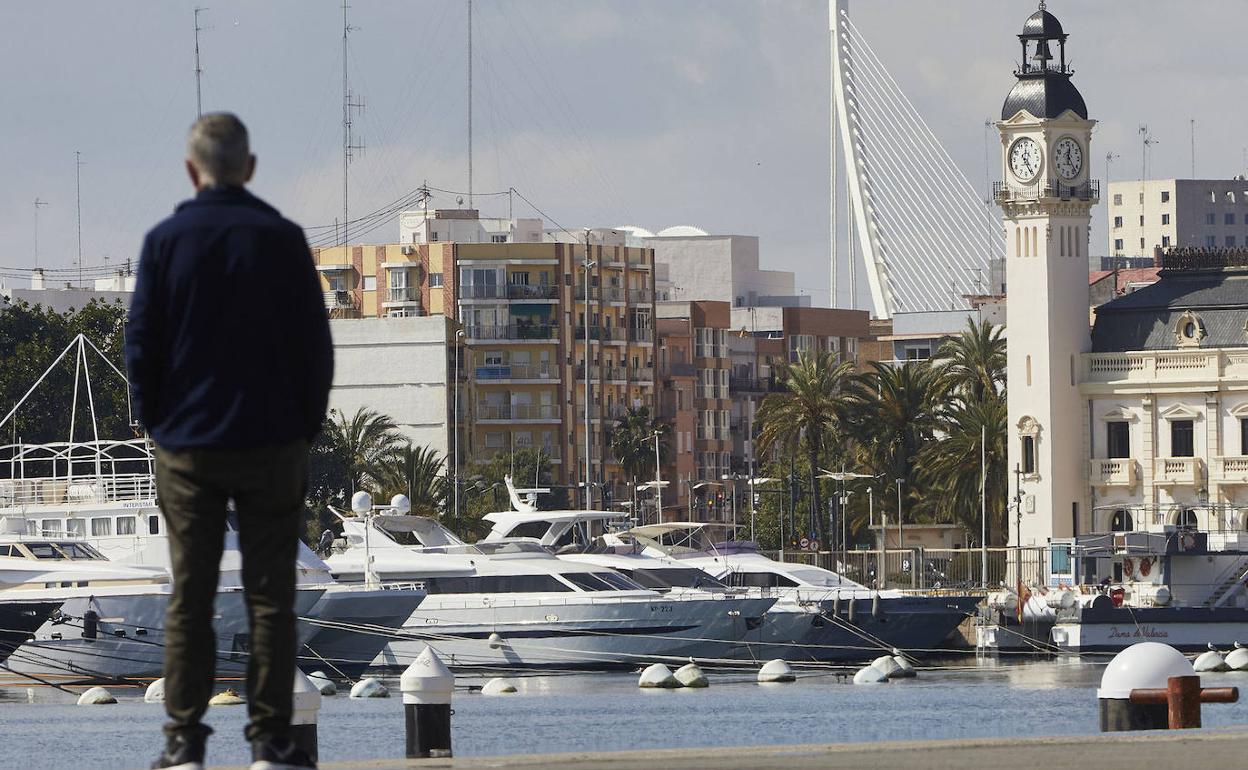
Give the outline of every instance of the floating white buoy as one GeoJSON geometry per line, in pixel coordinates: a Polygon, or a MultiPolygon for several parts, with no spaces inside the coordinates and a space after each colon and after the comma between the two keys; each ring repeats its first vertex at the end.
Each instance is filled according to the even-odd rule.
{"type": "Polygon", "coordinates": [[[675,688],[681,686],[667,666],[660,663],[649,665],[641,674],[637,685],[641,688],[675,688]]]}
{"type": "Polygon", "coordinates": [[[516,693],[518,689],[511,680],[504,678],[493,678],[486,682],[481,691],[485,695],[496,695],[516,693]]]}
{"type": "Polygon", "coordinates": [[[242,705],[245,701],[233,688],[229,688],[210,698],[209,706],[242,705]]]}
{"type": "Polygon", "coordinates": [[[877,658],[871,662],[870,666],[881,672],[881,673],[890,678],[894,676],[899,667],[893,656],[889,655],[885,655],[877,658]]]}
{"type": "Polygon", "coordinates": [[[488,644],[491,649],[501,649],[504,645],[504,640],[498,633],[494,632],[488,636],[488,644]]]}
{"type": "Polygon", "coordinates": [[[1194,670],[1198,673],[1205,672],[1219,672],[1229,670],[1229,667],[1220,652],[1215,649],[1211,649],[1207,652],[1203,653],[1197,657],[1193,665],[1194,670]]]}
{"type": "Polygon", "coordinates": [[[145,703],[163,703],[165,700],[165,682],[164,678],[159,678],[152,682],[145,690],[144,699],[145,703]]]}
{"type": "Polygon", "coordinates": [[[710,685],[704,673],[696,663],[691,662],[677,669],[674,676],[681,686],[688,688],[705,688],[710,685]]]}
{"type": "Polygon", "coordinates": [[[82,693],[77,701],[77,705],[93,705],[116,704],[117,700],[109,691],[101,687],[91,687],[82,693]]]}
{"type": "Polygon", "coordinates": [[[333,696],[337,694],[337,687],[335,682],[329,678],[327,674],[318,670],[306,676],[317,689],[322,696],[333,696]]]}
{"type": "Polygon", "coordinates": [[[917,676],[917,671],[905,656],[895,655],[892,658],[898,667],[889,675],[889,678],[913,678],[917,676]]]}
{"type": "Polygon", "coordinates": [[[1227,666],[1232,670],[1237,671],[1248,671],[1248,648],[1241,647],[1237,642],[1235,648],[1226,655],[1224,661],[1227,666]]]}
{"type": "Polygon", "coordinates": [[[883,672],[877,668],[873,664],[865,667],[856,672],[853,678],[853,683],[856,685],[884,683],[888,681],[888,676],[883,672]]]}
{"type": "Polygon", "coordinates": [[[793,682],[796,680],[796,676],[789,664],[781,659],[775,659],[763,665],[760,669],[756,680],[761,683],[782,683],[793,682]]]}
{"type": "Polygon", "coordinates": [[[360,680],[353,685],[350,691],[349,697],[354,698],[385,698],[389,697],[389,691],[381,681],[371,677],[360,680]]]}

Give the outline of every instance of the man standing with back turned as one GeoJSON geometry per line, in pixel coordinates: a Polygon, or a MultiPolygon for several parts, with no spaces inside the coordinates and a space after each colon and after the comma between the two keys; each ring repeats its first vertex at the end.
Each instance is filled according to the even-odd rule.
{"type": "Polygon", "coordinates": [[[323,295],[302,230],[243,188],[256,167],[244,125],[231,113],[205,114],[190,130],[186,168],[197,193],[146,235],[127,324],[125,348],[135,410],[155,442],[157,496],[167,525],[174,585],[165,620],[166,749],[152,767],[202,770],[208,727],[201,722],[214,686],[216,647],[212,624],[229,500],[236,508],[251,639],[247,673],[249,721],[245,735],[251,743],[255,770],[316,767],[288,738],[297,647],[294,608],[298,538],[302,528],[309,444],[322,427],[332,375],[332,349],[323,295]]]}

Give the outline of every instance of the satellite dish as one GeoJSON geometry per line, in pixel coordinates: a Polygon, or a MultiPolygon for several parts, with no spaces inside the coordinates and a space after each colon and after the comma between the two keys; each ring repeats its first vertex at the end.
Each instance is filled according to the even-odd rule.
{"type": "Polygon", "coordinates": [[[457,205],[463,206],[464,200],[462,196],[457,196],[457,205]]]}

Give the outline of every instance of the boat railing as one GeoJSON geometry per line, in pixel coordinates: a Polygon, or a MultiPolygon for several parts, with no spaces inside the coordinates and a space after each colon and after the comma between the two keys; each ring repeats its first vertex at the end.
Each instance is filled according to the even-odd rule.
{"type": "Polygon", "coordinates": [[[81,476],[70,477],[62,476],[7,479],[0,479],[0,508],[45,505],[68,506],[133,501],[152,501],[156,495],[155,479],[150,473],[101,475],[95,477],[81,476]]]}
{"type": "Polygon", "coordinates": [[[813,551],[793,550],[762,552],[765,556],[784,562],[805,564],[834,572],[849,580],[872,589],[895,589],[930,592],[948,589],[962,593],[1016,583],[1020,579],[1028,585],[1041,585],[1047,582],[1050,553],[1048,547],[986,548],[987,573],[984,572],[985,550],[977,548],[941,549],[915,547],[906,549],[831,551],[813,551]]]}

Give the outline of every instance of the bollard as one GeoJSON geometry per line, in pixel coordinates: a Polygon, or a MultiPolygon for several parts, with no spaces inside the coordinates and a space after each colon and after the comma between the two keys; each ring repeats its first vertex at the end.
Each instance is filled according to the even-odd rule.
{"type": "Polygon", "coordinates": [[[400,682],[405,712],[406,758],[451,757],[451,698],[454,685],[454,677],[430,646],[426,648],[402,674],[400,682]]]}
{"type": "Polygon", "coordinates": [[[296,667],[294,681],[290,737],[294,744],[307,753],[314,762],[318,759],[318,713],[321,706],[321,693],[317,685],[296,667]]]}
{"type": "Polygon", "coordinates": [[[1154,642],[1144,642],[1132,645],[1115,656],[1106,668],[1098,692],[1100,731],[1105,732],[1140,730],[1167,729],[1169,723],[1166,703],[1138,702],[1131,697],[1134,690],[1165,688],[1170,677],[1182,677],[1194,675],[1192,664],[1182,653],[1170,646],[1154,642]]]}
{"type": "Polygon", "coordinates": [[[1164,704],[1167,708],[1168,729],[1188,729],[1201,727],[1201,703],[1233,703],[1238,701],[1238,688],[1233,687],[1221,688],[1201,688],[1200,676],[1192,675],[1168,677],[1166,689],[1136,689],[1131,691],[1129,699],[1131,703],[1157,705],[1164,704]]]}

